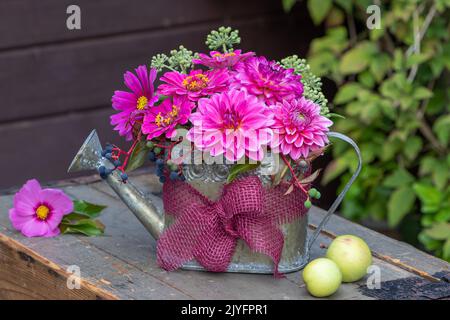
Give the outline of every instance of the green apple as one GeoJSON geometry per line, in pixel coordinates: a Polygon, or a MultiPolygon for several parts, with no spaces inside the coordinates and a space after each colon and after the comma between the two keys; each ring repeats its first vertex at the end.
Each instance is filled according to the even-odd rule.
{"type": "Polygon", "coordinates": [[[302,275],[307,289],[310,294],[316,297],[326,297],[331,295],[337,291],[342,281],[342,276],[339,268],[336,263],[329,259],[325,258],[319,258],[312,261],[307,265],[303,271],[302,275]]]}
{"type": "Polygon", "coordinates": [[[327,250],[326,257],[334,261],[338,266],[342,274],[342,278],[343,282],[351,282],[358,281],[366,275],[367,269],[372,263],[372,257],[370,249],[364,240],[354,235],[342,235],[334,239],[327,250]]]}

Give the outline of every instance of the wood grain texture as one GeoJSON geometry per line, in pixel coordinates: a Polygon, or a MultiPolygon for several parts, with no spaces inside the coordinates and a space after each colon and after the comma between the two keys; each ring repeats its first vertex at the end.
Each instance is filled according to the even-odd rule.
{"type": "Polygon", "coordinates": [[[85,299],[106,300],[117,299],[113,294],[94,285],[87,281],[82,279],[80,284],[80,288],[76,290],[69,290],[67,286],[67,280],[71,274],[68,273],[58,265],[50,261],[16,241],[10,238],[0,234],[0,263],[1,267],[0,276],[0,299],[85,299]]]}
{"type": "MultiPolygon", "coordinates": [[[[46,116],[53,114],[63,114],[69,111],[82,111],[109,105],[114,90],[123,89],[123,72],[148,63],[154,54],[168,51],[182,44],[196,51],[205,50],[204,41],[207,33],[213,28],[219,27],[221,23],[206,23],[148,33],[135,33],[33,48],[23,50],[0,53],[0,94],[3,100],[1,105],[8,106],[7,111],[0,113],[0,123],[22,119],[46,116]]],[[[230,25],[239,28],[245,44],[242,48],[256,51],[260,54],[266,54],[273,59],[294,53],[304,54],[311,35],[295,37],[295,25],[289,27],[281,16],[256,18],[236,21],[230,21],[230,25]]]]}
{"type": "Polygon", "coordinates": [[[269,0],[246,0],[244,6],[240,0],[192,0],[188,1],[182,0],[94,0],[79,0],[75,2],[68,0],[1,0],[0,5],[0,30],[9,30],[0,34],[0,49],[13,48],[109,35],[114,34],[153,30],[201,22],[210,21],[281,12],[281,3],[269,0]],[[77,4],[81,10],[81,30],[68,30],[66,26],[66,8],[72,4],[77,4]]]}
{"type": "MultiPolygon", "coordinates": [[[[450,271],[450,264],[445,261],[419,250],[408,244],[388,237],[358,224],[350,223],[348,220],[337,215],[334,215],[327,224],[326,231],[330,237],[334,237],[335,235],[352,234],[360,237],[366,240],[370,245],[371,249],[375,252],[375,256],[386,261],[415,274],[426,277],[431,278],[434,273],[442,271],[450,271]]],[[[325,214],[325,211],[317,208],[315,208],[310,220],[311,224],[316,227],[325,214]]]]}
{"type": "Polygon", "coordinates": [[[39,121],[22,121],[11,124],[0,126],[0,143],[6,152],[2,152],[0,159],[0,166],[9,169],[3,171],[0,181],[0,188],[6,188],[24,183],[27,179],[34,178],[45,181],[61,178],[67,178],[67,168],[82,143],[92,129],[97,128],[102,141],[124,146],[122,139],[112,131],[109,123],[110,107],[96,111],[84,113],[70,113],[56,117],[46,118],[39,121]]]}
{"type": "MultiPolygon", "coordinates": [[[[6,210],[12,205],[12,195],[0,196],[0,233],[18,242],[48,260],[52,261],[63,269],[70,265],[80,265],[83,278],[122,299],[313,299],[307,294],[299,272],[289,274],[283,279],[275,279],[269,275],[239,274],[184,271],[166,272],[158,267],[155,260],[155,242],[128,209],[112,192],[105,183],[86,178],[89,184],[76,185],[72,182],[62,188],[72,197],[109,205],[101,219],[106,226],[106,236],[89,238],[80,236],[66,235],[50,239],[26,239],[10,228],[6,210]]],[[[402,249],[405,256],[422,256],[420,252],[414,248],[402,246],[402,243],[394,243],[382,236],[374,233],[367,237],[361,234],[360,226],[343,219],[333,219],[313,246],[312,259],[324,255],[325,249],[320,244],[327,246],[332,240],[331,234],[337,230],[341,233],[349,233],[362,235],[373,249],[382,254],[391,254],[389,246],[395,245],[402,249]]],[[[392,262],[375,256],[373,263],[381,268],[382,281],[418,276],[392,262]]],[[[133,182],[147,192],[158,208],[162,210],[162,202],[160,198],[161,186],[154,175],[146,174],[131,178],[133,182]]],[[[343,285],[331,299],[369,299],[357,289],[365,284],[365,279],[356,283],[343,285]]],[[[314,225],[324,213],[315,207],[310,213],[310,219],[314,225]]],[[[429,266],[426,259],[423,263],[423,271],[430,272],[436,268],[436,262],[431,261],[429,266]]],[[[449,267],[447,263],[441,261],[442,268],[449,267]]],[[[22,282],[20,288],[26,288],[22,282]]]]}

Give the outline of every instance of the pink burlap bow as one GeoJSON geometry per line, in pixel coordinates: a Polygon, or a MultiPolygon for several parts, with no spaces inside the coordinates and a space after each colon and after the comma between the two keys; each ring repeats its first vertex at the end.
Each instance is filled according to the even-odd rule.
{"type": "Polygon", "coordinates": [[[243,239],[252,251],[262,253],[270,257],[274,263],[274,276],[279,275],[278,267],[284,243],[283,234],[279,228],[279,223],[287,222],[294,218],[298,217],[306,212],[303,203],[305,199],[304,195],[297,190],[285,196],[286,185],[282,185],[268,190],[263,187],[258,177],[251,176],[237,180],[230,184],[224,186],[221,198],[214,202],[210,200],[187,183],[169,181],[164,184],[163,197],[165,212],[175,217],[175,221],[162,235],[157,244],[157,256],[158,264],[163,268],[170,271],[178,268],[184,263],[194,259],[207,270],[214,272],[222,272],[226,270],[232,258],[238,239],[243,239]]]}

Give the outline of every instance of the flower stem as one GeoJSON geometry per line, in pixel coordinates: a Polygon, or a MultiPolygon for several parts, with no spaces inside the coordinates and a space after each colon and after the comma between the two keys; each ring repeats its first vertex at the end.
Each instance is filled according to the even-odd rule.
{"type": "Polygon", "coordinates": [[[299,181],[288,159],[286,159],[285,155],[284,155],[280,153],[281,156],[283,160],[289,169],[291,173],[294,180],[296,186],[300,188],[305,194],[308,198],[309,200],[309,196],[308,192],[302,185],[299,181]]]}

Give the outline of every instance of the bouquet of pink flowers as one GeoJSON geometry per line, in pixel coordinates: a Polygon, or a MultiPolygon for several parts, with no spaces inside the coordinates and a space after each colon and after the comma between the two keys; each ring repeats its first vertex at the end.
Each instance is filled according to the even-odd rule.
{"type": "MultiPolygon", "coordinates": [[[[182,142],[189,142],[191,149],[199,151],[208,156],[222,159],[233,165],[240,173],[258,166],[268,152],[279,155],[290,171],[292,186],[300,187],[307,195],[305,206],[311,206],[310,196],[318,198],[320,194],[315,188],[306,192],[294,169],[302,161],[309,162],[323,151],[328,144],[327,133],[332,123],[325,98],[322,92],[320,79],[312,74],[306,61],[295,56],[287,57],[279,62],[270,60],[253,52],[243,52],[232,47],[240,43],[238,31],[223,27],[208,34],[206,43],[212,51],[208,54],[191,52],[182,46],[177,50],[172,50],[169,55],[159,54],[152,58],[150,70],[145,66],[140,66],[133,72],[126,72],[123,79],[129,91],[115,91],[111,104],[117,113],[111,116],[111,123],[116,131],[128,141],[134,141],[128,152],[108,144],[102,155],[114,162],[116,169],[121,171],[123,182],[127,180],[126,170],[132,170],[142,165],[147,158],[157,162],[157,172],[163,184],[167,179],[184,181],[183,168],[179,159],[173,156],[173,148],[182,142]],[[158,75],[160,84],[155,88],[158,75]]],[[[104,178],[112,171],[101,166],[100,173],[104,178]]]]}

